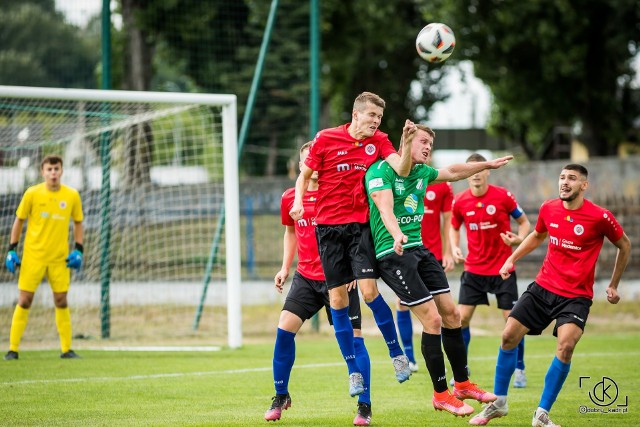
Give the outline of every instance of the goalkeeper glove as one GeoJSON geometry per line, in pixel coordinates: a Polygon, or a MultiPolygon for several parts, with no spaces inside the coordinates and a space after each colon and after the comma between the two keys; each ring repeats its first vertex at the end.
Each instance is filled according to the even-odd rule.
{"type": "Polygon", "coordinates": [[[20,265],[21,263],[19,258],[15,250],[11,249],[7,254],[6,258],[5,263],[6,268],[12,273],[15,273],[16,267],[20,265]]]}
{"type": "Polygon", "coordinates": [[[67,263],[66,266],[77,270],[81,269],[83,258],[83,246],[76,242],[75,247],[76,249],[72,251],[66,259],[67,263]]]}

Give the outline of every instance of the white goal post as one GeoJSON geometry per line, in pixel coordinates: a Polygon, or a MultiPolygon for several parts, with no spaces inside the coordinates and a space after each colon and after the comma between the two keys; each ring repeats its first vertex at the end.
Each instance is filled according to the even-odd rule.
{"type": "MultiPolygon", "coordinates": [[[[159,302],[155,312],[171,311],[168,323],[176,322],[178,300],[189,297],[188,307],[196,306],[203,287],[204,265],[209,255],[217,208],[224,209],[224,262],[214,280],[226,286],[226,344],[233,349],[242,346],[240,225],[236,95],[227,94],[208,94],[0,86],[0,171],[8,177],[0,187],[0,196],[13,215],[24,189],[39,180],[35,172],[43,155],[63,151],[65,173],[62,182],[78,189],[83,197],[85,220],[94,223],[95,235],[100,227],[99,220],[86,216],[116,212],[107,220],[116,235],[120,226],[123,236],[108,249],[112,255],[101,265],[99,248],[105,240],[104,236],[95,237],[91,256],[85,254],[85,268],[72,277],[71,302],[75,284],[87,285],[87,293],[99,299],[105,299],[104,292],[97,296],[90,286],[105,280],[104,270],[128,265],[114,281],[131,283],[124,298],[130,306],[136,305],[139,295],[161,297],[166,291],[176,293],[159,302]],[[103,204],[112,191],[128,203],[119,209],[103,204]],[[150,288],[153,283],[166,282],[164,287],[150,288]]],[[[124,324],[147,322],[130,313],[124,324]]],[[[11,231],[2,220],[0,243],[11,231]]],[[[0,284],[17,280],[4,272],[0,276],[0,284]]],[[[81,308],[71,306],[74,332],[78,330],[74,314],[81,308]]],[[[11,297],[0,298],[0,308],[5,309],[11,297]]],[[[169,341],[182,344],[181,336],[170,336],[169,341]]],[[[164,338],[160,336],[151,340],[154,344],[164,338]]],[[[47,286],[38,293],[51,293],[47,286]]],[[[145,319],[153,319],[154,314],[147,314],[145,319]]],[[[86,326],[95,334],[95,326],[86,326]]],[[[1,333],[8,335],[3,327],[1,333]]]]}

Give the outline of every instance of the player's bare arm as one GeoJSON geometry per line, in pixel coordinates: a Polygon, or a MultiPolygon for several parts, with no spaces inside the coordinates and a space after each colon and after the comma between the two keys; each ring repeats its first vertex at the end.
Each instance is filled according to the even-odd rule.
{"type": "Polygon", "coordinates": [[[289,275],[290,268],[293,260],[297,245],[297,239],[295,233],[295,226],[286,226],[283,241],[283,259],[281,268],[274,278],[274,283],[276,290],[280,293],[282,293],[284,285],[289,275]]]}
{"type": "Polygon", "coordinates": [[[530,222],[524,212],[521,216],[516,219],[516,221],[518,224],[518,234],[514,233],[511,231],[507,231],[499,234],[505,244],[508,246],[516,246],[522,243],[522,242],[526,237],[529,233],[531,226],[530,222]]]}
{"type": "Polygon", "coordinates": [[[442,264],[445,272],[449,272],[453,270],[455,266],[455,262],[452,254],[449,236],[450,236],[451,222],[451,211],[447,211],[442,214],[443,218],[443,238],[442,236],[443,250],[442,264]]]}
{"type": "Polygon", "coordinates": [[[606,290],[608,303],[617,304],[620,299],[617,289],[624,270],[625,270],[629,260],[631,252],[631,245],[630,240],[625,232],[622,237],[615,242],[612,242],[618,249],[610,283],[606,290]]]}
{"type": "Polygon", "coordinates": [[[518,260],[531,252],[543,243],[549,233],[540,233],[534,230],[533,232],[529,234],[506,261],[500,269],[499,272],[502,278],[506,280],[511,275],[510,272],[513,268],[517,260],[518,260]]]}
{"type": "Polygon", "coordinates": [[[393,210],[393,194],[391,189],[382,189],[371,193],[371,197],[379,211],[382,220],[387,230],[394,240],[393,250],[399,255],[403,255],[403,244],[407,242],[407,236],[402,233],[393,210]]]}
{"type": "Polygon", "coordinates": [[[446,167],[438,169],[438,176],[432,183],[443,182],[453,182],[465,179],[477,173],[487,169],[497,169],[507,164],[513,158],[512,154],[507,156],[501,157],[490,161],[482,162],[459,163],[450,165],[446,167]]]}
{"type": "Polygon", "coordinates": [[[411,170],[412,165],[411,158],[411,150],[413,139],[417,129],[412,121],[407,119],[403,128],[403,133],[401,139],[401,155],[395,153],[390,155],[385,159],[397,174],[403,177],[408,176],[411,170]]]}
{"type": "Polygon", "coordinates": [[[455,263],[465,262],[465,258],[459,245],[460,243],[460,230],[450,226],[449,238],[452,256],[455,263]]]}
{"type": "Polygon", "coordinates": [[[309,184],[309,182],[314,171],[303,163],[301,163],[300,166],[301,171],[296,181],[295,188],[295,197],[294,202],[291,209],[289,213],[293,220],[297,220],[301,219],[304,213],[303,203],[302,201],[309,184]]]}

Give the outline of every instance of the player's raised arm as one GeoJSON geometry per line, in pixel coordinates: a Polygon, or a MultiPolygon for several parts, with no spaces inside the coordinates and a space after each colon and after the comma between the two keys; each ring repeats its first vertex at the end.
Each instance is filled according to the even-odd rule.
{"type": "Polygon", "coordinates": [[[408,176],[411,170],[412,165],[411,152],[412,143],[417,129],[414,123],[407,119],[404,126],[400,144],[400,154],[395,153],[390,155],[385,159],[396,173],[401,176],[404,177],[408,176]]]}
{"type": "Polygon", "coordinates": [[[461,180],[469,177],[477,173],[487,169],[497,169],[507,164],[514,157],[511,155],[506,156],[488,161],[463,163],[453,164],[443,168],[438,169],[438,176],[434,182],[452,182],[461,180]]]}

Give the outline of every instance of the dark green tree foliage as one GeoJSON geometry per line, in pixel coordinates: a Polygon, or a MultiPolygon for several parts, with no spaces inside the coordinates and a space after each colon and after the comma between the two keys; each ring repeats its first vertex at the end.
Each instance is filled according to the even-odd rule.
{"type": "Polygon", "coordinates": [[[99,58],[99,39],[83,36],[81,30],[64,22],[63,16],[55,11],[54,0],[28,0],[22,1],[0,0],[0,84],[73,88],[95,88],[95,71],[99,58]]]}
{"type": "MultiPolygon", "coordinates": [[[[253,2],[251,9],[243,2],[232,0],[177,0],[173,1],[153,0],[148,3],[145,13],[139,21],[163,48],[159,53],[165,55],[164,60],[178,65],[201,91],[215,93],[235,93],[238,97],[238,111],[240,123],[244,114],[270,8],[270,2],[253,2]]],[[[309,53],[308,2],[281,1],[265,64],[259,91],[256,98],[246,149],[250,154],[243,157],[243,169],[250,174],[269,175],[286,173],[286,158],[277,158],[275,154],[279,148],[295,148],[299,136],[308,133],[309,53]]]]}
{"type": "MultiPolygon", "coordinates": [[[[424,120],[428,118],[427,112],[435,101],[444,99],[446,95],[438,83],[443,75],[443,65],[428,64],[418,57],[415,47],[415,38],[422,27],[428,23],[421,15],[415,0],[400,0],[396,1],[378,0],[345,2],[340,0],[322,0],[322,58],[325,69],[323,76],[323,93],[330,106],[330,125],[340,124],[350,120],[354,98],[363,91],[372,91],[385,99],[387,106],[381,127],[397,145],[405,119],[424,120]],[[410,91],[412,81],[416,90],[410,91]]],[[[453,64],[456,59],[452,59],[446,64],[453,64]]]]}
{"type": "Polygon", "coordinates": [[[494,96],[494,107],[491,128],[498,133],[520,143],[530,158],[541,157],[554,127],[580,125],[582,133],[577,136],[587,145],[591,155],[614,155],[617,146],[624,138],[634,117],[640,113],[631,85],[634,74],[630,61],[638,52],[640,36],[640,0],[554,0],[532,1],[506,0],[436,0],[422,3],[431,10],[440,11],[442,20],[452,26],[457,36],[457,47],[459,55],[473,61],[476,75],[489,86],[494,96]]]}

